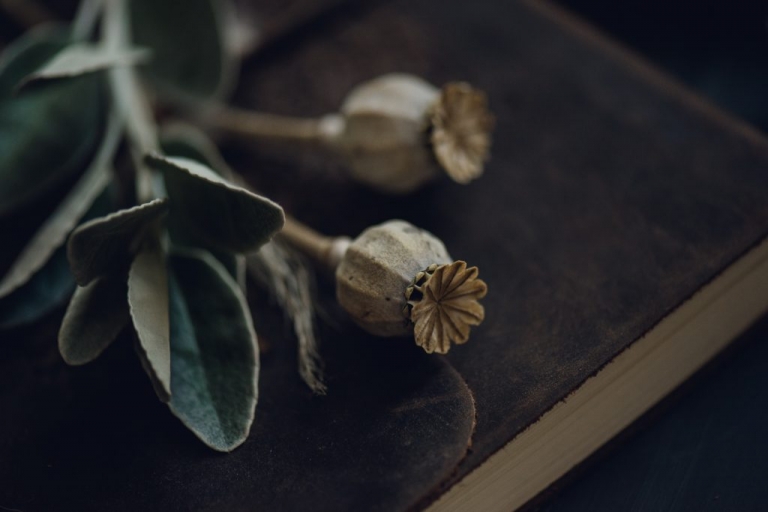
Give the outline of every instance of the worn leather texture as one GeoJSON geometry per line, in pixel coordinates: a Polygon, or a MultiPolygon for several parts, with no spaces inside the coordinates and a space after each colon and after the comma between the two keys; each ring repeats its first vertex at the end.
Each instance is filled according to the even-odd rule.
{"type": "Polygon", "coordinates": [[[408,340],[377,340],[356,329],[333,304],[331,286],[322,283],[322,353],[327,362],[329,396],[313,398],[298,380],[292,334],[258,289],[250,287],[256,327],[265,345],[256,420],[247,444],[226,456],[205,449],[155,398],[130,349],[129,331],[95,363],[83,368],[66,368],[55,350],[56,318],[34,327],[0,335],[0,505],[27,510],[69,509],[84,510],[400,510],[424,506],[528,426],[768,233],[768,144],[756,132],[724,116],[636,60],[545,5],[404,0],[374,6],[356,5],[268,48],[248,61],[236,99],[239,104],[283,114],[323,114],[337,109],[347,91],[358,82],[391,71],[413,72],[437,84],[461,78],[487,91],[497,120],[492,160],[484,177],[466,187],[444,180],[410,197],[392,198],[362,189],[319,158],[307,157],[297,166],[259,147],[227,146],[226,157],[252,182],[298,218],[327,233],[355,235],[370,225],[399,217],[436,233],[454,256],[477,266],[489,287],[485,320],[465,346],[455,347],[447,358],[425,356],[408,340]]]}
{"type": "Polygon", "coordinates": [[[402,217],[441,236],[453,256],[478,266],[489,285],[485,323],[474,332],[469,345],[452,350],[448,358],[466,379],[477,400],[478,422],[471,453],[445,486],[455,483],[653,326],[732,261],[768,234],[768,145],[758,132],[727,116],[579,22],[541,2],[468,3],[416,1],[386,5],[363,17],[308,36],[291,48],[270,54],[254,77],[253,87],[241,89],[240,102],[293,114],[308,110],[318,114],[334,110],[354,83],[394,70],[420,74],[437,84],[461,78],[487,90],[497,121],[492,160],[483,178],[465,187],[445,181],[403,200],[384,197],[319,173],[308,163],[297,186],[295,169],[267,160],[254,165],[251,175],[301,218],[329,233],[355,233],[387,218],[402,217]],[[292,99],[280,91],[306,86],[304,94],[292,99]]]}

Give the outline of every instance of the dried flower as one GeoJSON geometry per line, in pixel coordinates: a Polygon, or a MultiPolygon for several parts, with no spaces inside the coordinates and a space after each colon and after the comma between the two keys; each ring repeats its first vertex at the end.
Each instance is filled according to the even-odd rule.
{"type": "Polygon", "coordinates": [[[431,140],[436,158],[451,178],[464,185],[482,174],[484,163],[488,160],[491,142],[490,134],[495,120],[487,108],[487,99],[485,94],[465,83],[449,83],[443,89],[438,100],[431,109],[431,140]]]}
{"type": "Polygon", "coordinates": [[[405,291],[407,305],[404,312],[415,325],[414,332],[416,343],[428,353],[436,352],[443,354],[447,353],[452,343],[462,344],[469,340],[470,326],[480,324],[484,318],[484,308],[478,301],[487,294],[486,283],[478,278],[478,267],[467,268],[465,261],[457,261],[446,265],[432,265],[414,278],[414,284],[405,291]]]}

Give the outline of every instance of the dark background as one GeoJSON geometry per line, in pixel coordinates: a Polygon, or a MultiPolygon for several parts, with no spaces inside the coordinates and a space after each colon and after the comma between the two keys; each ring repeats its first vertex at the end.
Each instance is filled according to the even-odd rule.
{"type": "Polygon", "coordinates": [[[681,80],[722,107],[747,120],[764,131],[768,129],[768,1],[712,0],[691,1],[637,0],[559,0],[558,3],[568,8],[681,80]]]}
{"type": "MultiPolygon", "coordinates": [[[[592,458],[535,506],[544,511],[726,511],[765,510],[768,502],[768,352],[768,320],[763,320],[721,357],[627,432],[592,458]]],[[[768,2],[713,1],[559,0],[564,5],[723,108],[768,132],[768,2]]]]}

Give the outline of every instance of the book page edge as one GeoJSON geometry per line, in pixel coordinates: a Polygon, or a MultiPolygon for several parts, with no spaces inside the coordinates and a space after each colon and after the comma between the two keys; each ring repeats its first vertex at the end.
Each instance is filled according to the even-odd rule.
{"type": "Polygon", "coordinates": [[[765,239],[701,289],[566,398],[543,415],[538,422],[522,432],[446,492],[428,508],[429,512],[475,510],[507,512],[519,508],[548,487],[629,425],[693,374],[768,310],[768,239],[765,239]]]}

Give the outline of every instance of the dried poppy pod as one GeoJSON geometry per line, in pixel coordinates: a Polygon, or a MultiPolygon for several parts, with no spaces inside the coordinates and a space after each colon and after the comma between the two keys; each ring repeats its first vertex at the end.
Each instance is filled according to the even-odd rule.
{"type": "Polygon", "coordinates": [[[318,142],[340,156],[350,177],[359,182],[386,193],[401,194],[412,192],[444,172],[458,183],[466,184],[480,176],[489,157],[494,118],[488,109],[486,94],[463,82],[448,83],[441,90],[415,76],[403,74],[388,74],[358,85],[348,94],[339,113],[316,119],[301,119],[228,109],[218,111],[210,118],[210,124],[224,131],[249,138],[266,137],[318,142]]]}
{"type": "Polygon", "coordinates": [[[401,220],[394,220],[368,228],[353,241],[345,237],[330,238],[317,234],[293,220],[288,220],[282,235],[299,248],[335,271],[337,300],[357,324],[369,333],[379,336],[401,336],[414,335],[416,343],[427,352],[447,353],[452,343],[461,344],[468,340],[471,326],[480,324],[484,318],[484,310],[479,301],[487,292],[487,285],[478,278],[477,267],[468,268],[465,262],[452,260],[442,242],[432,234],[401,220]]]}
{"type": "Polygon", "coordinates": [[[400,74],[389,74],[361,84],[351,91],[343,105],[335,132],[326,133],[327,141],[346,159],[350,176],[354,179],[382,191],[394,193],[409,193],[440,175],[441,169],[457,182],[465,184],[480,176],[489,154],[492,117],[488,111],[485,94],[464,83],[449,83],[440,90],[416,76],[400,74]]]}

